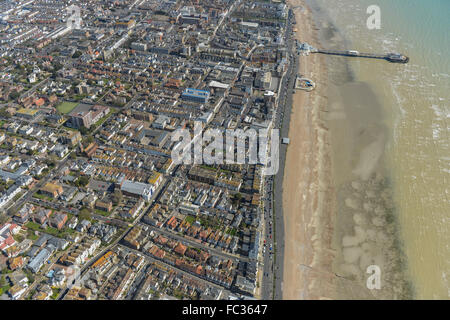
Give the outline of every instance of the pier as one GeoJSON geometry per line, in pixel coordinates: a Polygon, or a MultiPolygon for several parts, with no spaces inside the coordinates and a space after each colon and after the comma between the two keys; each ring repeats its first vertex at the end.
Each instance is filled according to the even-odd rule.
{"type": "Polygon", "coordinates": [[[316,53],[319,53],[331,55],[335,55],[351,57],[357,57],[366,58],[379,59],[386,60],[393,63],[408,63],[409,61],[409,57],[403,55],[398,53],[378,54],[365,53],[361,53],[357,51],[350,50],[346,51],[324,50],[317,50],[316,53]]]}
{"type": "Polygon", "coordinates": [[[402,54],[396,53],[381,54],[365,53],[361,53],[355,50],[330,50],[318,49],[313,47],[306,43],[300,43],[302,44],[297,43],[297,53],[301,55],[308,55],[311,53],[319,53],[323,54],[343,56],[350,57],[355,57],[376,59],[380,59],[388,61],[394,63],[404,63],[404,64],[409,62],[409,57],[402,54]]]}

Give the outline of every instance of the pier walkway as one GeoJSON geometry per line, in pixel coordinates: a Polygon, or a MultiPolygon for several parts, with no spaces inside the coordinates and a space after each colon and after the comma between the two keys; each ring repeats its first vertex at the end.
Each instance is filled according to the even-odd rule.
{"type": "Polygon", "coordinates": [[[300,55],[308,55],[311,53],[317,53],[342,56],[367,58],[378,59],[386,60],[393,63],[409,63],[409,57],[398,53],[379,54],[367,53],[361,53],[355,50],[330,50],[318,49],[312,46],[307,43],[301,43],[301,44],[296,41],[297,49],[297,53],[300,55]]]}
{"type": "MultiPolygon", "coordinates": [[[[324,50],[318,49],[320,50],[315,51],[315,53],[319,53],[331,55],[335,55],[353,57],[357,57],[377,59],[381,59],[386,60],[390,62],[397,63],[408,63],[409,61],[409,57],[396,53],[383,54],[361,53],[357,51],[348,50],[348,51],[325,50],[324,50]]],[[[311,52],[314,53],[314,51],[311,52]]]]}

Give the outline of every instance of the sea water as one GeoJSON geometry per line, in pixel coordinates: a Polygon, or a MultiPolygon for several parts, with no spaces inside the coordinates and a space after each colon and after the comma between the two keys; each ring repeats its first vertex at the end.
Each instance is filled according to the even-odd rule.
{"type": "Polygon", "coordinates": [[[410,57],[409,64],[396,64],[381,60],[342,57],[349,65],[356,81],[368,82],[381,105],[388,134],[383,158],[389,174],[401,243],[407,259],[406,271],[414,287],[415,299],[448,299],[450,295],[450,175],[450,38],[450,1],[446,0],[314,0],[326,12],[347,41],[342,46],[349,50],[377,53],[400,52],[410,57]],[[380,9],[380,29],[369,29],[366,22],[370,15],[366,8],[376,4],[380,9]]]}

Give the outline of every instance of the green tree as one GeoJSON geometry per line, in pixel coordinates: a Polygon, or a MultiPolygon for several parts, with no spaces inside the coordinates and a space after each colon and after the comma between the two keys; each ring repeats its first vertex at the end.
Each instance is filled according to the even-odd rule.
{"type": "Polygon", "coordinates": [[[76,59],[80,57],[82,54],[82,52],[78,50],[72,55],[72,58],[76,59]]]}
{"type": "Polygon", "coordinates": [[[57,62],[55,63],[54,63],[53,67],[55,71],[59,71],[58,70],[62,69],[63,65],[61,63],[57,62]]]}
{"type": "Polygon", "coordinates": [[[81,127],[79,130],[82,135],[85,135],[89,133],[89,129],[88,129],[85,127],[81,127]]]}
{"type": "Polygon", "coordinates": [[[11,99],[16,100],[18,97],[19,99],[20,94],[15,90],[11,92],[9,96],[11,99]]]}
{"type": "Polygon", "coordinates": [[[242,198],[242,194],[240,193],[236,193],[231,200],[233,204],[239,204],[241,202],[242,198]]]}
{"type": "Polygon", "coordinates": [[[88,178],[90,177],[85,176],[81,176],[81,178],[80,176],[76,182],[76,185],[79,186],[84,187],[88,184],[90,179],[88,178]]]}
{"type": "Polygon", "coordinates": [[[88,145],[93,142],[94,142],[94,137],[92,135],[88,135],[90,136],[85,137],[85,144],[88,145]]]}
{"type": "Polygon", "coordinates": [[[82,220],[90,220],[92,218],[92,214],[90,210],[88,208],[84,208],[80,211],[79,215],[79,219],[82,220]]]}
{"type": "Polygon", "coordinates": [[[0,278],[0,288],[5,286],[6,284],[5,275],[2,275],[0,278]]]}
{"type": "Polygon", "coordinates": [[[116,206],[120,204],[123,198],[123,195],[121,191],[119,190],[115,190],[112,196],[112,201],[114,206],[116,206]]]}

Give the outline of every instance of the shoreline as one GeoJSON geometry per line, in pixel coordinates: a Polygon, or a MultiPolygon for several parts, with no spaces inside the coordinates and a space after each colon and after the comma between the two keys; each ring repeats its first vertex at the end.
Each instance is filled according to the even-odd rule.
{"type": "MultiPolygon", "coordinates": [[[[316,91],[308,93],[299,90],[293,97],[289,135],[291,141],[286,156],[285,174],[283,180],[283,216],[285,229],[283,283],[283,299],[394,299],[411,296],[411,289],[404,273],[405,262],[399,242],[398,228],[393,213],[392,192],[384,160],[384,150],[387,138],[381,106],[371,87],[367,83],[355,81],[353,72],[347,62],[341,58],[313,54],[299,57],[299,72],[317,83],[316,91]],[[369,290],[366,285],[366,267],[375,264],[382,269],[382,290],[369,290]]],[[[295,15],[299,32],[294,37],[301,42],[307,42],[316,47],[339,47],[346,41],[324,11],[313,2],[313,9],[303,0],[290,0],[289,4],[295,15]]]]}
{"type": "MultiPolygon", "coordinates": [[[[283,299],[331,299],[335,298],[330,287],[334,287],[335,276],[331,270],[334,257],[334,252],[332,248],[333,209],[334,203],[332,195],[331,164],[328,131],[322,119],[323,106],[327,105],[327,69],[324,56],[318,55],[300,56],[298,73],[315,81],[317,85],[316,89],[311,92],[298,91],[294,94],[289,129],[290,144],[286,156],[285,174],[283,180],[283,217],[285,229],[283,285],[283,299]],[[291,173],[296,171],[297,175],[291,173]]],[[[292,0],[288,2],[294,12],[297,32],[294,37],[301,42],[306,42],[318,46],[317,29],[312,20],[312,13],[303,1],[297,0],[292,0]]]]}

